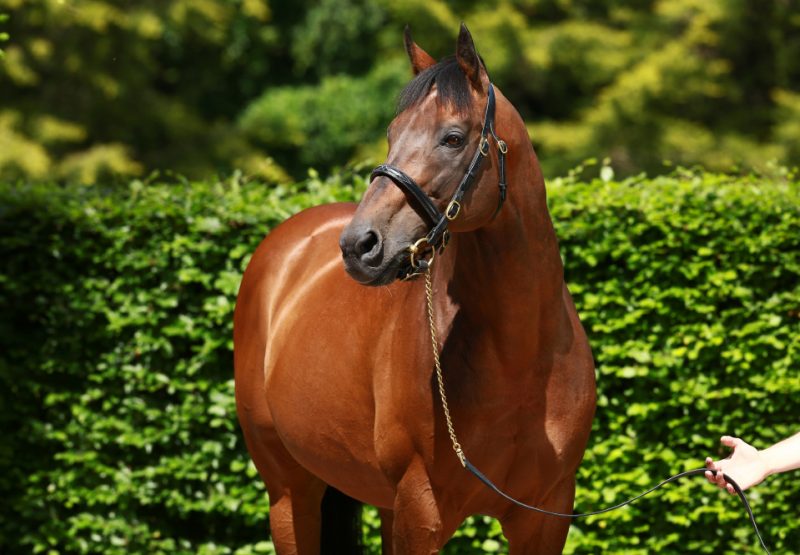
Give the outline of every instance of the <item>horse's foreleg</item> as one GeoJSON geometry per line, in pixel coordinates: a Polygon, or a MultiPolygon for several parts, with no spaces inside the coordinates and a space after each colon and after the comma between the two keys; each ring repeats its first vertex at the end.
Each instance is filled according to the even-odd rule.
{"type": "Polygon", "coordinates": [[[394,513],[389,509],[378,509],[381,521],[381,539],[382,555],[393,555],[392,542],[394,513]]]}
{"type": "MultiPolygon", "coordinates": [[[[544,515],[513,505],[509,510],[500,520],[504,534],[508,540],[511,555],[554,555],[562,553],[568,532],[571,519],[544,515]]],[[[548,492],[546,496],[537,501],[536,505],[555,512],[566,513],[571,513],[573,508],[575,489],[574,478],[568,478],[559,483],[548,492]]]]}
{"type": "Polygon", "coordinates": [[[393,553],[407,555],[428,555],[437,553],[442,543],[442,523],[439,511],[427,473],[421,459],[415,458],[407,469],[397,487],[394,505],[394,512],[392,536],[393,540],[393,553]]]}
{"type": "Polygon", "coordinates": [[[268,491],[270,503],[269,519],[272,539],[278,555],[318,555],[320,551],[321,513],[321,502],[327,485],[298,464],[284,447],[273,427],[267,411],[259,410],[252,412],[242,409],[240,413],[240,420],[249,452],[268,491]]]}
{"type": "Polygon", "coordinates": [[[271,536],[278,555],[318,555],[320,551],[320,530],[321,526],[320,505],[325,486],[320,482],[321,488],[293,488],[276,495],[270,495],[270,522],[271,536]]]}

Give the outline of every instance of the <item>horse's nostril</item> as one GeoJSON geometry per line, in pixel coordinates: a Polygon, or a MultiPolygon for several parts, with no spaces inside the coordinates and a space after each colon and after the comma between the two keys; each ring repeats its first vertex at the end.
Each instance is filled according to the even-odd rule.
{"type": "Polygon", "coordinates": [[[357,241],[355,245],[355,252],[358,257],[364,259],[369,258],[373,251],[377,251],[380,242],[378,234],[372,230],[367,230],[357,241]]]}
{"type": "Polygon", "coordinates": [[[362,270],[366,267],[374,268],[378,268],[383,261],[383,240],[380,232],[372,228],[362,225],[357,225],[346,228],[340,237],[340,248],[346,265],[351,265],[360,266],[362,270]]]}

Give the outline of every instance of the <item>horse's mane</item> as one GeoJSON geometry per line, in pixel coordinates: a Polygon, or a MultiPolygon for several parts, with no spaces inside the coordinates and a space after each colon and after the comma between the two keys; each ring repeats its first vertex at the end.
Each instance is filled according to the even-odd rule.
{"type": "Polygon", "coordinates": [[[402,112],[425,99],[435,84],[439,101],[450,105],[460,113],[466,113],[469,109],[471,99],[469,83],[465,74],[459,65],[455,56],[449,56],[444,58],[436,64],[419,73],[401,92],[399,98],[397,112],[402,112]]]}

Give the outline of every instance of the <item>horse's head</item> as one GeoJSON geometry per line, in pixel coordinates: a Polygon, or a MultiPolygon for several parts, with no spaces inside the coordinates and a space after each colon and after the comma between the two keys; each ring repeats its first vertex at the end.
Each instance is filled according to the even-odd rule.
{"type": "Polygon", "coordinates": [[[438,62],[413,42],[406,28],[405,43],[415,77],[401,94],[397,115],[388,128],[389,150],[386,163],[373,170],[371,183],[364,195],[351,222],[341,233],[340,244],[346,270],[355,280],[368,285],[383,285],[425,268],[432,251],[444,249],[451,230],[455,232],[473,230],[491,221],[505,195],[503,160],[507,145],[496,136],[494,127],[495,99],[494,90],[468,30],[462,24],[455,55],[438,62]]]}

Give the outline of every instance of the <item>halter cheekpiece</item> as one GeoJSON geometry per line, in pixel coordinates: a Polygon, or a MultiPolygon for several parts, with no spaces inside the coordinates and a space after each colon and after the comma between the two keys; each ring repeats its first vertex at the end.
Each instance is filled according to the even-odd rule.
{"type": "Polygon", "coordinates": [[[500,209],[506,197],[505,156],[508,149],[506,143],[495,134],[495,107],[496,103],[493,85],[488,85],[488,95],[483,123],[478,147],[464,175],[444,211],[440,212],[436,205],[415,181],[399,168],[386,164],[378,166],[371,172],[370,181],[379,176],[387,177],[404,192],[413,208],[429,224],[429,232],[409,247],[409,265],[401,271],[400,279],[409,279],[423,273],[429,266],[436,252],[441,253],[448,243],[450,236],[447,224],[457,218],[461,210],[463,198],[473,185],[485,157],[489,155],[489,136],[493,138],[498,148],[499,200],[495,215],[500,209]],[[425,255],[431,255],[426,260],[425,255]]]}

